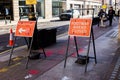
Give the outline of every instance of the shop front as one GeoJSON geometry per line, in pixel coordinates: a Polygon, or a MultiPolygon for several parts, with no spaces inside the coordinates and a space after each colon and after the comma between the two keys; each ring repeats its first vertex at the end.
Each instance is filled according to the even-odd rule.
{"type": "MultiPolygon", "coordinates": [[[[37,4],[35,6],[34,4],[35,12],[36,16],[43,18],[45,17],[45,14],[44,11],[45,13],[44,9],[45,11],[44,5],[44,3],[45,5],[44,0],[37,0],[37,4]]],[[[29,5],[26,5],[26,4],[25,0],[19,0],[19,16],[21,16],[23,18],[29,17],[28,16],[29,11],[30,13],[29,9],[29,5]]]]}
{"type": "Polygon", "coordinates": [[[55,16],[59,16],[59,14],[66,10],[66,1],[64,0],[52,0],[52,16],[55,17],[55,16]]]}
{"type": "Polygon", "coordinates": [[[10,16],[13,21],[13,6],[12,2],[13,4],[12,0],[0,0],[0,20],[3,19],[5,19],[6,16],[10,16]]]}
{"type": "MultiPolygon", "coordinates": [[[[98,3],[91,3],[91,5],[87,2],[86,1],[84,6],[84,1],[74,0],[37,0],[37,4],[34,5],[34,11],[37,17],[44,19],[51,19],[51,18],[59,16],[59,14],[60,14],[64,11],[70,9],[80,9],[84,8],[85,4],[87,7],[87,8],[91,8],[92,7],[96,9],[95,13],[96,12],[97,12],[98,7],[99,9],[100,4],[98,3]]],[[[11,19],[16,21],[17,20],[22,17],[23,18],[28,18],[28,13],[30,12],[29,9],[29,5],[26,5],[26,1],[24,0],[0,0],[0,19],[4,19],[4,16],[7,15],[11,16],[11,19]]],[[[87,14],[91,13],[88,10],[87,14]]]]}

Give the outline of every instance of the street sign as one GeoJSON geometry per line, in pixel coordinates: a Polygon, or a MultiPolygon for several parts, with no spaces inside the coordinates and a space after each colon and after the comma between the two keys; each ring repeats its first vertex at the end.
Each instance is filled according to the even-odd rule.
{"type": "Polygon", "coordinates": [[[26,4],[29,5],[33,4],[37,4],[37,0],[26,0],[26,4]]]}
{"type": "Polygon", "coordinates": [[[90,18],[83,18],[85,19],[81,18],[75,18],[77,19],[72,18],[70,21],[69,31],[68,34],[70,35],[84,37],[89,37],[90,35],[91,29],[92,19],[90,18]]]}
{"type": "Polygon", "coordinates": [[[105,5],[102,5],[103,10],[104,9],[108,8],[107,7],[106,3],[105,5]]]}
{"type": "Polygon", "coordinates": [[[32,37],[34,32],[35,24],[37,22],[33,21],[18,21],[17,28],[16,29],[15,36],[28,37],[32,37]]]}

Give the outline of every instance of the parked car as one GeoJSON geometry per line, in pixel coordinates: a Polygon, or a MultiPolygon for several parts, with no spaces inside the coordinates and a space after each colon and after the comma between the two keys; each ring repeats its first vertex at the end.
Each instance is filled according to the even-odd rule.
{"type": "Polygon", "coordinates": [[[77,10],[73,9],[69,10],[67,10],[60,14],[59,16],[60,20],[71,20],[69,19],[73,17],[74,18],[79,18],[80,14],[81,13],[77,10]]]}

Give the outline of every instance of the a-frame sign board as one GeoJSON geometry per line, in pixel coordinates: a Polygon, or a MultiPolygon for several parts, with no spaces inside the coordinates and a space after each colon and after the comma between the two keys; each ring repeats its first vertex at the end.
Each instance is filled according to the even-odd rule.
{"type": "MultiPolygon", "coordinates": [[[[71,17],[70,22],[68,34],[69,34],[68,39],[66,52],[64,66],[65,69],[68,55],[69,44],[70,45],[69,43],[70,41],[70,36],[74,36],[74,38],[76,49],[77,57],[79,57],[78,49],[77,45],[76,36],[81,37],[89,37],[89,40],[87,53],[86,57],[87,59],[86,60],[85,73],[87,70],[87,66],[88,62],[87,61],[88,57],[94,59],[95,59],[95,63],[97,63],[96,56],[96,51],[95,46],[94,35],[92,25],[93,16],[92,18],[74,18],[76,19],[72,18],[71,17]],[[95,57],[89,57],[89,52],[90,48],[91,38],[93,42],[94,56],[95,57]]],[[[88,10],[93,10],[93,14],[94,13],[94,9],[90,9],[88,10]]],[[[82,10],[86,10],[88,9],[84,9],[82,10]]]]}
{"type": "MultiPolygon", "coordinates": [[[[30,44],[29,44],[29,50],[28,50],[28,59],[26,64],[26,69],[28,67],[29,57],[31,52],[32,44],[33,43],[33,34],[34,34],[35,24],[36,24],[36,21],[18,21],[18,23],[16,28],[16,31],[15,31],[14,43],[11,50],[11,49],[10,58],[9,58],[9,62],[8,65],[10,65],[11,62],[11,59],[13,54],[14,45],[16,41],[16,37],[24,37],[24,38],[27,38],[27,37],[30,38],[31,37],[32,38],[30,44]]],[[[43,48],[43,52],[46,57],[45,52],[43,48]]],[[[26,39],[25,40],[26,40],[26,39]]],[[[27,41],[26,41],[27,42],[27,41]]],[[[36,44],[37,44],[37,43],[36,44]]],[[[28,44],[27,44],[28,45],[28,44]]]]}

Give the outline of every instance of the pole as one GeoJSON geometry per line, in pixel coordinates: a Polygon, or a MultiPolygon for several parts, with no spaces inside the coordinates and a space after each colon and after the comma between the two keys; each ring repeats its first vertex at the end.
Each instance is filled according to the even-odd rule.
{"type": "Polygon", "coordinates": [[[115,13],[116,11],[116,3],[117,5],[116,0],[115,1],[115,13]]]}
{"type": "Polygon", "coordinates": [[[66,65],[68,54],[69,44],[70,40],[70,36],[68,36],[67,46],[65,58],[64,67],[65,69],[66,65]]]}

